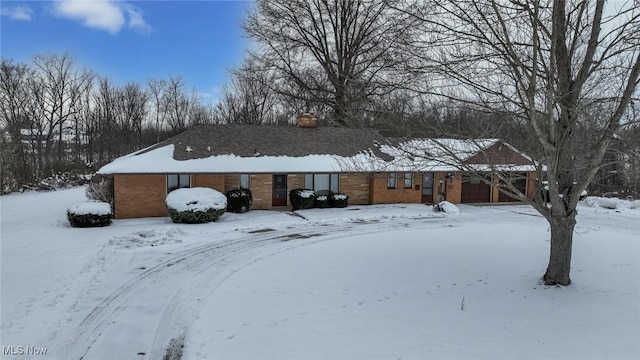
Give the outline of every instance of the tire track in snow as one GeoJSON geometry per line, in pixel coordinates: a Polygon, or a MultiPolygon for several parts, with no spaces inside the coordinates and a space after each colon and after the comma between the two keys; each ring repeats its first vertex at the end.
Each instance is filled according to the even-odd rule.
{"type": "MultiPolygon", "coordinates": [[[[207,264],[195,274],[205,274],[218,270],[222,274],[224,269],[235,264],[236,269],[228,273],[221,281],[240,268],[236,265],[241,264],[262,252],[262,248],[266,246],[279,243],[290,235],[298,234],[300,238],[320,231],[314,227],[309,229],[301,230],[297,228],[287,229],[282,231],[259,234],[248,234],[241,238],[220,243],[208,244],[189,249],[173,255],[159,264],[152,267],[127,282],[109,295],[87,315],[69,336],[60,353],[69,359],[83,359],[107,329],[115,324],[114,320],[139,298],[151,291],[163,288],[169,283],[175,280],[176,275],[184,273],[207,264]]],[[[181,311],[175,311],[182,302],[181,288],[178,288],[164,312],[161,323],[166,322],[166,317],[179,317],[183,315],[181,311]]],[[[160,344],[156,340],[152,342],[163,347],[168,343],[160,344]]],[[[175,323],[175,319],[168,322],[175,323]]],[[[174,329],[180,326],[173,325],[174,329]]],[[[157,334],[163,332],[156,330],[157,334]]]]}
{"type": "MultiPolygon", "coordinates": [[[[133,358],[138,352],[138,358],[161,359],[171,339],[178,338],[184,335],[188,327],[198,314],[200,305],[199,299],[210,292],[236,272],[255,262],[292,249],[325,241],[387,230],[391,231],[406,225],[396,224],[392,220],[355,227],[351,222],[330,227],[331,232],[325,235],[318,236],[328,229],[321,224],[311,224],[304,227],[297,227],[264,233],[253,233],[228,241],[202,245],[176,253],[159,264],[152,267],[128,281],[101,301],[69,334],[60,352],[67,359],[84,359],[109,329],[118,326],[118,318],[131,308],[141,304],[136,302],[150,292],[169,289],[168,300],[161,312],[160,318],[146,347],[135,352],[124,354],[127,358],[133,358]],[[176,279],[180,279],[180,275],[188,275],[188,283],[175,286],[176,279]]],[[[403,219],[425,228],[431,227],[452,226],[441,222],[433,223],[412,219],[403,219]]]]}
{"type": "MultiPolygon", "coordinates": [[[[189,326],[195,321],[199,313],[201,305],[199,299],[211,293],[221,284],[237,272],[252,264],[273,256],[301,247],[358,235],[365,235],[407,228],[407,222],[396,222],[392,219],[392,222],[372,223],[367,223],[368,226],[364,228],[357,225],[362,223],[356,223],[352,222],[332,227],[332,232],[327,234],[319,234],[326,229],[326,224],[314,224],[312,228],[304,232],[296,231],[286,234],[281,234],[273,238],[280,244],[287,244],[287,246],[270,248],[272,251],[264,252],[247,261],[236,264],[221,276],[212,280],[204,268],[201,272],[203,279],[209,279],[204,286],[188,286],[193,291],[186,296],[182,296],[182,292],[176,293],[161,320],[153,340],[148,347],[147,359],[162,359],[166,354],[166,345],[177,339],[184,339],[189,326]],[[191,303],[191,316],[180,316],[180,311],[172,311],[176,308],[183,307],[185,303],[191,303]],[[305,241],[292,241],[301,239],[305,241]],[[179,299],[187,299],[186,302],[179,299]]],[[[422,222],[423,218],[404,218],[421,228],[450,227],[458,225],[427,222],[422,222]]]]}

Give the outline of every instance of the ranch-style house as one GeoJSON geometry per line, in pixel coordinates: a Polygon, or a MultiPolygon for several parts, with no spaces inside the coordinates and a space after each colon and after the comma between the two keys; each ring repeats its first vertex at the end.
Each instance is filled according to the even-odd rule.
{"type": "Polygon", "coordinates": [[[251,190],[253,197],[252,209],[270,209],[290,206],[288,196],[290,189],[301,188],[339,192],[349,195],[349,204],[418,203],[432,204],[444,200],[454,203],[487,203],[515,201],[498,190],[501,181],[490,172],[497,167],[513,175],[511,180],[522,193],[532,198],[536,185],[536,171],[531,159],[511,146],[497,139],[466,140],[444,139],[396,138],[386,137],[376,130],[317,126],[315,114],[301,114],[298,118],[297,126],[280,126],[213,124],[201,125],[143,150],[119,158],[101,168],[98,173],[112,175],[114,180],[114,212],[116,219],[167,216],[165,196],[174,189],[185,187],[209,187],[224,193],[230,189],[245,188],[251,190]],[[483,172],[491,184],[481,181],[480,177],[462,171],[461,163],[483,172]]]}

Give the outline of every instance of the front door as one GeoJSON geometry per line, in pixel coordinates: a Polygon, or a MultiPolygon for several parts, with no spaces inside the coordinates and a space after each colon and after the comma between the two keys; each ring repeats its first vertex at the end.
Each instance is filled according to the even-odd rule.
{"type": "Polygon", "coordinates": [[[422,203],[434,203],[433,195],[434,179],[434,172],[424,172],[422,178],[422,203]]]}
{"type": "Polygon", "coordinates": [[[287,174],[273,174],[273,180],[272,206],[287,206],[287,174]]]}

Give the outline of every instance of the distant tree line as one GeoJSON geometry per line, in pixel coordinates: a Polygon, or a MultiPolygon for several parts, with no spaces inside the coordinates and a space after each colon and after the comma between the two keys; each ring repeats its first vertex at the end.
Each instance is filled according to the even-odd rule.
{"type": "Polygon", "coordinates": [[[144,84],[132,82],[120,85],[107,78],[86,69],[79,69],[70,54],[35,55],[31,64],[18,63],[10,59],[2,59],[0,65],[0,123],[1,159],[0,188],[4,192],[15,190],[26,184],[30,184],[57,173],[66,171],[89,172],[119,156],[141,149],[183,131],[196,124],[212,122],[214,118],[212,105],[206,106],[195,90],[190,90],[182,78],[178,76],[165,79],[150,79],[144,84]]]}

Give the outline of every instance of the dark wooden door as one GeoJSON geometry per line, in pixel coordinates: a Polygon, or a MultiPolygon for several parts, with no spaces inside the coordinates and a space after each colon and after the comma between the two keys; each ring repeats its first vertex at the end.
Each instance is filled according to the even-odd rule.
{"type": "Polygon", "coordinates": [[[273,174],[273,178],[272,206],[287,206],[287,174],[273,174]]]}
{"type": "Polygon", "coordinates": [[[491,186],[483,182],[480,178],[474,177],[468,179],[463,179],[461,191],[461,203],[487,203],[491,201],[491,186]]]}
{"type": "MultiPolygon", "coordinates": [[[[518,190],[524,194],[526,194],[527,178],[526,179],[527,173],[516,173],[511,175],[511,179],[510,179],[512,183],[518,190]]],[[[498,201],[501,202],[507,202],[518,201],[515,199],[506,194],[499,192],[498,201]]]]}
{"type": "Polygon", "coordinates": [[[424,172],[422,178],[422,203],[434,203],[434,198],[433,194],[434,190],[434,172],[424,172]]]}

